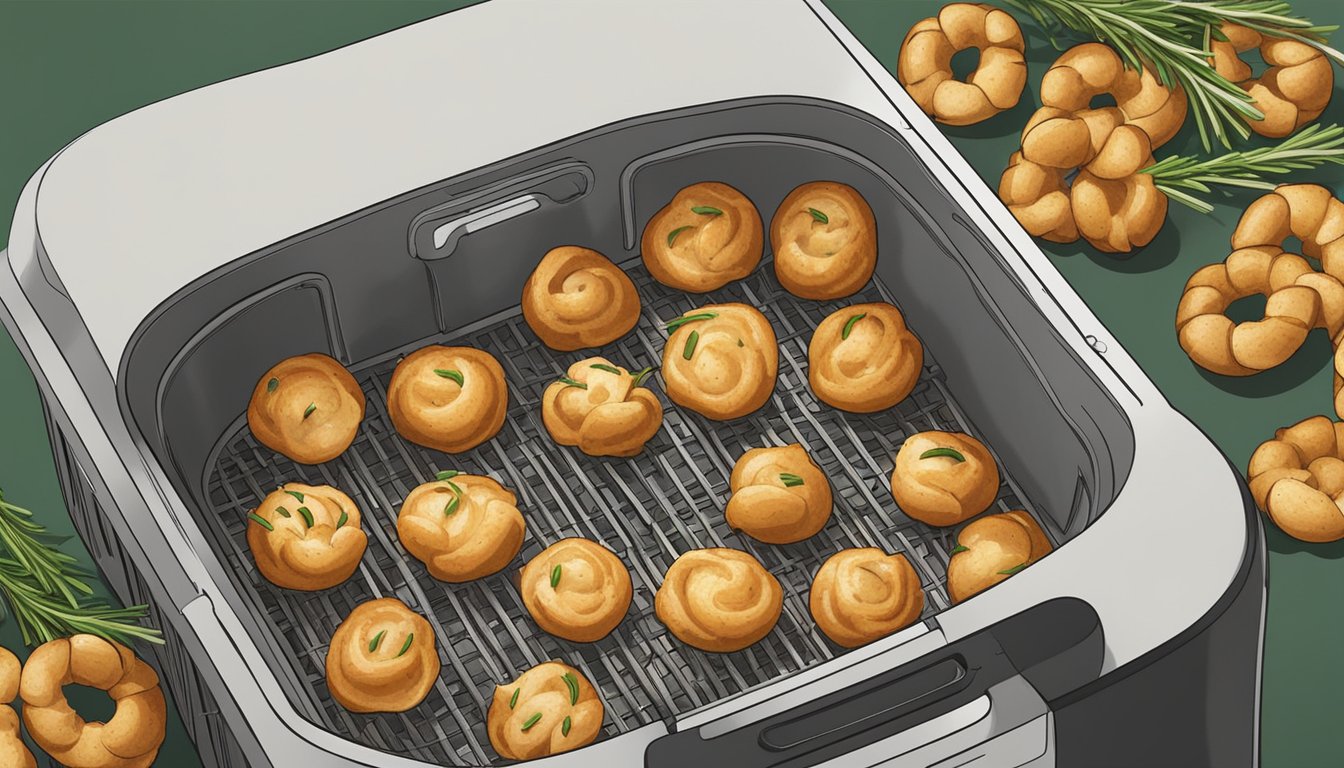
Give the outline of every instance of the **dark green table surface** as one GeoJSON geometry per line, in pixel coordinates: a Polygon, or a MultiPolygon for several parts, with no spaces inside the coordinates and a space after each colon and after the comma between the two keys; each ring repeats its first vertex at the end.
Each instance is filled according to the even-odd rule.
{"type": "MultiPolygon", "coordinates": [[[[11,2],[0,3],[0,243],[7,239],[11,210],[24,182],[41,163],[82,132],[131,109],[215,81],[311,55],[467,4],[458,0],[346,0],[342,2],[11,2]]],[[[1046,247],[1052,261],[1174,404],[1206,431],[1237,465],[1244,466],[1253,448],[1276,428],[1331,409],[1330,346],[1319,331],[1282,367],[1249,379],[1228,379],[1201,372],[1178,348],[1173,329],[1174,310],[1186,278],[1198,267],[1226,257],[1231,229],[1253,192],[1222,198],[1214,213],[1203,215],[1175,206],[1164,229],[1148,248],[1126,259],[1107,256],[1080,245],[1046,247]]],[[[1337,596],[1344,581],[1344,544],[1303,545],[1272,528],[1269,532],[1271,583],[1263,679],[1262,754],[1266,768],[1344,765],[1344,615],[1337,596]]],[[[3,336],[0,349],[0,484],[10,499],[37,511],[39,519],[59,534],[72,532],[55,477],[35,384],[11,340],[3,336]]],[[[1028,24],[1029,83],[1022,105],[978,126],[946,129],[956,146],[993,187],[1018,141],[1018,132],[1036,104],[1035,88],[1056,51],[1028,24]]],[[[912,22],[934,13],[941,3],[924,0],[827,0],[831,7],[883,64],[894,71],[901,38],[912,22]]],[[[195,766],[194,752],[174,714],[159,765],[195,766]]],[[[1296,0],[1295,10],[1322,23],[1340,22],[1341,7],[1331,0],[1296,0]]],[[[1198,139],[1189,128],[1157,154],[1199,152],[1198,139]]],[[[1344,168],[1298,175],[1344,192],[1344,168]]],[[[18,651],[21,643],[12,620],[0,624],[0,643],[18,651]]],[[[96,695],[74,699],[80,709],[96,716],[108,706],[96,695]]],[[[1323,122],[1344,122],[1344,99],[1338,89],[1323,122]]],[[[65,547],[88,561],[77,539],[65,547]]],[[[1142,567],[1142,552],[1135,552],[1135,567],[1142,567]]]]}

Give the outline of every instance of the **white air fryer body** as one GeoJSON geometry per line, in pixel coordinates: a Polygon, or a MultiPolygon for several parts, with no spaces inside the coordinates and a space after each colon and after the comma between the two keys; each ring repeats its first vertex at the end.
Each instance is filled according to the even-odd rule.
{"type": "MultiPolygon", "coordinates": [[[[91,494],[176,642],[180,643],[246,758],[257,765],[422,765],[350,742],[297,714],[202,559],[204,540],[173,482],[125,415],[122,388],[153,384],[121,380],[137,331],[163,304],[202,277],[269,246],[417,189],[622,121],[735,100],[798,99],[840,104],[888,128],[911,147],[990,249],[997,251],[1065,346],[1115,402],[1132,430],[1133,458],[1107,511],[1041,563],[928,621],[815,667],[695,712],[541,762],[554,766],[640,765],[655,739],[692,731],[707,739],[768,719],[901,666],[1049,601],[1073,598],[1095,610],[1105,642],[1100,681],[1128,676],[1127,665],[1147,663],[1222,608],[1260,546],[1235,473],[1201,433],[1171,407],[967,164],[885,70],[818,0],[682,0],[675,2],[492,0],[308,59],[191,91],[112,120],[75,140],[34,174],[18,203],[0,289],[8,325],[34,370],[54,424],[83,476],[69,480],[91,494]]],[[[1015,677],[966,705],[825,763],[829,765],[924,765],[950,757],[984,755],[986,765],[1054,765],[1056,726],[1051,708],[1024,678],[1015,677]]],[[[527,213],[505,208],[499,220],[527,213]]],[[[412,258],[404,252],[368,258],[412,258]]]]}

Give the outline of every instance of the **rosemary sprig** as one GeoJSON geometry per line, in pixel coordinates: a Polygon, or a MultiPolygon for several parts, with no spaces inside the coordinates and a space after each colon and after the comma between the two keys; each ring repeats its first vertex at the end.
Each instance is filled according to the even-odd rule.
{"type": "Polygon", "coordinates": [[[7,502],[0,493],[0,549],[6,556],[0,557],[0,589],[17,621],[24,644],[34,646],[61,637],[83,633],[91,634],[125,644],[137,639],[163,644],[159,631],[137,624],[146,616],[147,606],[139,605],[117,608],[92,598],[93,590],[86,581],[89,575],[74,558],[56,548],[60,541],[48,533],[45,527],[32,520],[32,512],[7,502]]]}
{"type": "Polygon", "coordinates": [[[1180,85],[1185,91],[1205,150],[1211,149],[1211,135],[1225,146],[1231,146],[1229,131],[1244,139],[1250,134],[1242,119],[1263,120],[1263,114],[1253,106],[1251,96],[1219,74],[1208,64],[1210,36],[1221,40],[1220,25],[1229,21],[1268,35],[1309,43],[1342,64],[1344,55],[1325,44],[1325,35],[1337,29],[1293,15],[1289,4],[1280,0],[1008,0],[1009,4],[1030,15],[1053,41],[1062,28],[1111,45],[1132,69],[1151,65],[1160,82],[1169,87],[1180,85]]]}
{"type": "Polygon", "coordinates": [[[1168,157],[1140,171],[1152,176],[1156,187],[1170,198],[1203,213],[1211,212],[1214,206],[1194,195],[1211,193],[1211,185],[1270,190],[1277,185],[1264,177],[1311,169],[1327,163],[1344,164],[1344,126],[1313,124],[1276,144],[1243,151],[1232,151],[1216,157],[1204,159],[1185,156],[1168,157]]]}

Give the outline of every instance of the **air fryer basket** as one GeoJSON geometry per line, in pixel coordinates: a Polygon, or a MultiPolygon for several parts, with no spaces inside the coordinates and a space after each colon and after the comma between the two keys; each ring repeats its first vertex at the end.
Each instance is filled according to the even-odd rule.
{"type": "Polygon", "coordinates": [[[925,586],[927,622],[949,605],[943,578],[953,534],[906,518],[889,495],[891,460],[905,436],[926,429],[966,430],[987,441],[1005,471],[996,509],[1027,508],[1060,545],[1098,518],[1118,490],[1132,458],[1132,439],[1122,411],[1057,336],[1011,273],[926,172],[898,134],[838,105],[799,100],[752,100],[636,119],[398,198],[235,262],[183,289],[139,329],[119,380],[124,407],[170,475],[209,548],[201,557],[258,643],[296,711],[329,730],[372,747],[433,763],[484,765],[496,759],[484,732],[491,688],[541,661],[556,657],[577,665],[600,690],[607,707],[604,738],[695,710],[842,653],[816,630],[807,609],[807,587],[823,559],[843,547],[872,546],[907,554],[925,586]],[[539,422],[540,391],[586,352],[556,353],[541,347],[516,310],[522,283],[546,250],[562,243],[592,246],[623,265],[638,286],[644,310],[636,331],[600,352],[620,365],[637,368],[660,362],[665,322],[706,302],[739,301],[761,307],[780,338],[780,376],[771,402],[752,416],[721,424],[669,405],[659,436],[634,459],[594,459],[552,443],[539,422]],[[878,274],[858,296],[829,304],[799,300],[780,289],[768,258],[750,278],[703,297],[673,291],[651,280],[636,258],[640,231],[651,215],[685,184],[714,179],[732,184],[754,200],[766,222],[789,189],[808,180],[831,179],[855,186],[874,208],[880,237],[878,274]],[[517,492],[529,527],[522,554],[506,571],[469,584],[436,582],[396,542],[395,511],[410,489],[446,468],[489,474],[517,492]],[[419,448],[396,437],[384,410],[386,383],[399,355],[438,341],[486,348],[504,364],[510,390],[509,416],[499,436],[467,454],[451,456],[419,448]],[[360,601],[393,594],[432,620],[443,665],[441,681],[419,707],[398,715],[352,715],[331,701],[322,676],[327,641],[338,622],[360,601]],[[290,480],[336,485],[352,495],[363,511],[371,543],[358,573],[341,587],[313,594],[282,591],[258,576],[243,537],[245,515],[269,489],[290,480]],[[781,621],[764,641],[734,655],[705,654],[679,643],[653,618],[653,594],[675,555],[692,548],[723,545],[751,551],[782,582],[786,597],[781,621]],[[816,323],[839,306],[876,299],[894,302],[927,348],[926,368],[913,394],[895,409],[862,417],[817,403],[806,383],[806,347],[816,323]],[[282,356],[324,351],[349,364],[368,397],[368,414],[346,455],[319,467],[296,466],[253,441],[241,416],[255,379],[282,356]],[[522,607],[510,574],[542,548],[565,535],[595,538],[613,549],[630,568],[636,589],[631,613],[616,632],[597,644],[571,644],[539,632],[522,607]],[[722,514],[732,462],[749,446],[802,442],[833,481],[836,512],[821,534],[797,545],[767,547],[727,529],[722,514]],[[427,232],[523,198],[523,212],[487,227],[457,228],[441,247],[427,232]]]}

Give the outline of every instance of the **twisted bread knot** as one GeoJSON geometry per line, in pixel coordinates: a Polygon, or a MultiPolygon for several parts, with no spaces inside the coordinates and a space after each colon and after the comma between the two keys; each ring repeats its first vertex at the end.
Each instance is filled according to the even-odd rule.
{"type": "Polygon", "coordinates": [[[1217,73],[1244,89],[1252,98],[1252,104],[1264,114],[1264,120],[1256,120],[1243,116],[1250,128],[1260,135],[1273,138],[1285,137],[1320,116],[1328,105],[1333,89],[1333,68],[1323,52],[1316,47],[1294,40],[1265,36],[1254,30],[1231,23],[1224,23],[1220,29],[1227,40],[1211,39],[1212,63],[1217,73]],[[1253,77],[1251,69],[1240,57],[1240,53],[1257,48],[1268,67],[1258,78],[1253,77]]]}
{"type": "Polygon", "coordinates": [[[641,241],[642,258],[647,269],[656,280],[675,289],[696,293],[712,291],[750,274],[758,265],[763,253],[763,228],[760,215],[750,200],[735,188],[721,182],[703,182],[681,189],[667,205],[654,214],[644,229],[641,241]]]}
{"type": "Polygon", "coordinates": [[[706,305],[668,324],[675,327],[664,348],[662,369],[667,395],[676,403],[712,419],[725,420],[740,417],[758,409],[768,400],[774,388],[778,364],[778,350],[775,335],[769,323],[758,310],[742,303],[706,305]]]}
{"type": "Polygon", "coordinates": [[[23,721],[34,742],[58,762],[70,768],[138,768],[152,765],[165,736],[166,706],[156,673],[127,647],[95,636],[81,634],[48,642],[34,650],[23,667],[20,686],[23,721]],[[88,723],[68,704],[62,688],[70,683],[105,690],[117,706],[109,722],[88,723]]]}
{"type": "Polygon", "coordinates": [[[888,555],[877,548],[844,549],[826,560],[813,581],[809,597],[810,610],[819,627],[831,640],[844,647],[856,647],[897,631],[917,620],[923,609],[924,600],[920,581],[909,561],[901,554],[888,555]]]}
{"type": "Polygon", "coordinates": [[[1344,424],[1332,423],[1326,416],[1316,416],[1276,431],[1274,438],[1261,444],[1252,455],[1248,468],[1249,488],[1258,506],[1285,532],[1297,539],[1310,542],[1329,542],[1344,538],[1344,424]]]}
{"type": "Polygon", "coordinates": [[[259,442],[299,463],[318,464],[338,457],[352,443],[364,414],[365,397],[356,380],[338,361],[324,354],[314,353],[287,358],[269,369],[258,381],[253,391],[247,412],[248,427],[259,442]]]}
{"type": "Polygon", "coordinates": [[[35,758],[21,739],[19,716],[9,704],[18,696],[20,686],[21,666],[16,656],[6,648],[0,648],[0,765],[16,768],[36,768],[35,758]]]}
{"type": "Polygon", "coordinates": [[[1208,370],[1228,376],[1246,376],[1277,366],[1289,358],[1304,342],[1310,329],[1320,326],[1336,334],[1344,322],[1344,286],[1330,276],[1316,273],[1303,257],[1282,252],[1275,246],[1253,246],[1236,250],[1222,263],[1202,267],[1188,280],[1177,311],[1176,322],[1180,344],[1195,363],[1208,370]],[[1259,293],[1267,297],[1263,320],[1234,323],[1223,314],[1235,300],[1259,293]]]}
{"type": "Polygon", "coordinates": [[[249,515],[246,535],[249,547],[259,570],[266,579],[283,588],[308,591],[330,588],[346,580],[356,569],[367,546],[367,537],[361,527],[361,512],[350,497],[331,486],[312,486],[296,483],[287,483],[266,496],[249,515]]]}
{"type": "Polygon", "coordinates": [[[525,532],[525,522],[516,505],[516,496],[490,477],[453,473],[441,473],[446,479],[422,484],[408,494],[398,513],[397,526],[399,539],[409,553],[424,563],[432,576],[446,582],[466,582],[497,572],[506,566],[519,552],[525,532]]]}
{"type": "Polygon", "coordinates": [[[487,728],[490,741],[496,752],[507,759],[528,760],[562,753],[593,743],[600,731],[605,711],[596,691],[583,674],[576,669],[558,661],[549,661],[530,668],[510,684],[496,686],[487,717],[487,728]]]}
{"type": "Polygon", "coordinates": [[[711,548],[689,551],[679,556],[667,572],[655,598],[656,615],[678,639],[701,650],[724,653],[743,649],[764,638],[777,622],[782,608],[782,590],[777,580],[752,556],[734,549],[711,548]]]}
{"type": "Polygon", "coordinates": [[[971,523],[959,532],[957,539],[958,544],[949,561],[947,572],[947,583],[949,595],[956,604],[1004,580],[1048,554],[1052,548],[1050,542],[1034,519],[1023,510],[1016,510],[1006,513],[986,516],[971,523]]]}
{"type": "Polygon", "coordinates": [[[542,397],[542,421],[551,437],[561,445],[578,446],[584,453],[594,456],[632,456],[638,454],[661,427],[663,412],[659,399],[648,389],[637,384],[637,376],[602,357],[591,357],[571,364],[565,378],[548,386],[542,397]]]}
{"type": "Polygon", "coordinates": [[[1013,215],[1030,235],[1054,242],[1066,243],[1076,241],[1079,235],[1072,211],[1069,186],[1066,181],[1064,170],[1026,160],[1020,151],[1011,156],[1009,166],[1001,177],[998,194],[1013,215]]]}
{"type": "Polygon", "coordinates": [[[388,412],[398,433],[413,443],[449,453],[465,452],[493,437],[502,426],[508,405],[508,397],[503,368],[493,356],[482,350],[469,347],[452,347],[435,345],[420,349],[405,358],[396,366],[387,390],[388,412]]]}
{"type": "Polygon", "coordinates": [[[778,544],[798,542],[815,535],[830,518],[832,510],[832,492],[827,478],[801,445],[794,444],[782,447],[755,448],[744,453],[735,464],[730,479],[731,494],[725,510],[725,517],[730,526],[764,542],[778,544]]]}
{"type": "Polygon", "coordinates": [[[1344,203],[1337,199],[1329,189],[1315,184],[1283,184],[1250,204],[1242,215],[1232,236],[1232,248],[1239,249],[1260,246],[1281,247],[1289,236],[1300,238],[1304,255],[1319,259],[1324,271],[1337,279],[1344,280],[1344,203]]]}
{"type": "Polygon", "coordinates": [[[524,285],[521,306],[524,318],[531,329],[549,348],[565,351],[604,345],[622,337],[636,325],[640,312],[640,302],[633,283],[625,273],[597,251],[574,246],[562,246],[550,250],[542,259],[524,285]]]}
{"type": "Polygon", "coordinates": [[[985,4],[953,3],[943,7],[938,15],[918,22],[908,32],[902,44],[898,61],[898,80],[925,113],[946,124],[967,125],[979,122],[1016,105],[1025,86],[1027,70],[1024,58],[1024,39],[1018,24],[1009,14],[985,4]],[[980,60],[974,72],[963,82],[954,79],[950,61],[955,53],[971,48],[980,50],[980,60]]]}
{"type": "Polygon", "coordinates": [[[523,602],[534,619],[547,633],[577,642],[596,642],[614,630],[625,617],[632,599],[632,583],[627,568],[615,554],[596,542],[579,538],[568,538],[552,544],[529,562],[522,571],[520,585],[523,602]]]}
{"type": "Polygon", "coordinates": [[[935,431],[916,433],[906,439],[897,454],[891,479],[893,496],[904,513],[913,518],[935,526],[955,525],[986,510],[997,496],[1000,480],[996,464],[986,447],[979,441],[967,434],[935,431]]]}
{"type": "Polygon", "coordinates": [[[380,598],[361,603],[342,621],[331,638],[325,661],[327,685],[333,696],[343,707],[354,712],[402,712],[418,705],[438,678],[440,667],[433,631],[427,620],[395,598],[380,598]]]}
{"type": "Polygon", "coordinates": [[[809,383],[819,399],[834,407],[853,412],[868,413],[892,407],[907,397],[914,388],[922,371],[923,349],[918,339],[908,329],[898,308],[888,303],[865,303],[839,309],[824,319],[813,334],[808,347],[809,383]]]}
{"type": "Polygon", "coordinates": [[[794,295],[813,300],[837,299],[855,293],[867,283],[875,269],[877,254],[877,227],[871,208],[855,189],[839,182],[822,181],[803,184],[791,191],[781,203],[771,221],[771,240],[776,275],[783,287],[794,295]]]}
{"type": "Polygon", "coordinates": [[[1187,110],[1187,96],[1180,86],[1173,89],[1164,86],[1154,74],[1154,68],[1148,64],[1140,71],[1128,68],[1113,48],[1101,43],[1085,43],[1070,48],[1059,57],[1043,77],[1040,92],[1041,103],[1045,106],[1075,113],[1089,109],[1093,99],[1104,94],[1112,95],[1125,123],[1141,129],[1150,139],[1152,148],[1160,147],[1176,135],[1184,121],[1187,110]]]}

